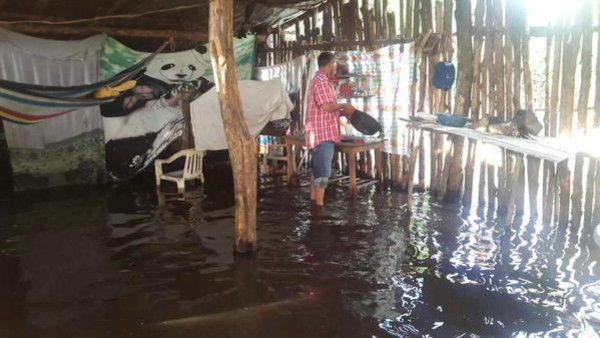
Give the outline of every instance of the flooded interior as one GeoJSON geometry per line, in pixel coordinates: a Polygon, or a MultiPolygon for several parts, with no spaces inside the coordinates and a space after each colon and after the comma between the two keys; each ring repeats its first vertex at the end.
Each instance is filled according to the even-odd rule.
{"type": "Polygon", "coordinates": [[[260,250],[252,256],[233,256],[233,206],[232,181],[228,170],[217,169],[207,175],[207,184],[188,191],[184,196],[168,193],[157,195],[147,176],[129,184],[107,188],[65,189],[12,197],[4,193],[0,205],[0,337],[389,337],[452,337],[595,336],[600,329],[600,249],[593,244],[590,227],[581,225],[562,226],[523,221],[511,226],[498,221],[485,211],[463,212],[457,207],[438,204],[425,194],[418,197],[416,211],[411,217],[406,211],[404,194],[370,187],[351,200],[346,189],[336,185],[327,192],[328,205],[322,210],[312,208],[306,186],[290,190],[280,176],[260,177],[258,234],[260,250]]]}

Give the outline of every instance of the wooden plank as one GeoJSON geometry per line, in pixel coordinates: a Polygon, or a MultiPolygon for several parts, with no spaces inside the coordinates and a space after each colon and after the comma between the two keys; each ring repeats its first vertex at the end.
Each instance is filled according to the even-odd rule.
{"type": "Polygon", "coordinates": [[[557,163],[563,161],[571,156],[576,154],[548,143],[548,140],[541,137],[536,140],[532,140],[482,132],[468,128],[461,128],[444,126],[435,124],[423,123],[415,123],[413,126],[429,131],[458,136],[476,140],[502,148],[526,155],[529,155],[557,163]]]}
{"type": "Polygon", "coordinates": [[[536,218],[538,215],[538,203],[539,181],[539,173],[541,161],[537,158],[528,155],[527,160],[528,182],[530,214],[532,218],[536,218]]]}
{"type": "Polygon", "coordinates": [[[34,24],[11,24],[9,25],[0,23],[0,27],[26,34],[47,34],[70,37],[80,37],[103,33],[113,37],[145,38],[154,39],[165,39],[174,38],[178,40],[184,40],[198,42],[208,42],[208,34],[205,32],[178,30],[158,29],[122,28],[95,25],[89,26],[46,25],[34,24]]]}
{"type": "Polygon", "coordinates": [[[244,121],[240,95],[235,69],[233,42],[233,0],[212,0],[209,7],[209,29],[211,60],[217,85],[220,108],[229,150],[235,185],[235,251],[241,253],[251,252],[257,250],[256,243],[257,169],[257,145],[255,139],[250,133],[244,121]]]}

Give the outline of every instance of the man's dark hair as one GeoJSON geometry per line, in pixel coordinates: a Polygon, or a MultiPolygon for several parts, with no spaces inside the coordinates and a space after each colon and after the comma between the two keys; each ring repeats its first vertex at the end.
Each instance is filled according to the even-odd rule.
{"type": "Polygon", "coordinates": [[[318,67],[321,68],[332,62],[334,59],[334,54],[330,52],[322,52],[318,57],[318,67]]]}

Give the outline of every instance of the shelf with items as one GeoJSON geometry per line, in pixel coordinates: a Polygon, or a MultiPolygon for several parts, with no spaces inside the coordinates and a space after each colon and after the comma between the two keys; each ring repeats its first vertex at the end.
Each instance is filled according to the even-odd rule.
{"type": "Polygon", "coordinates": [[[369,98],[374,96],[375,91],[373,79],[371,75],[351,74],[345,74],[347,75],[336,76],[335,82],[336,92],[339,100],[347,99],[369,98]]]}

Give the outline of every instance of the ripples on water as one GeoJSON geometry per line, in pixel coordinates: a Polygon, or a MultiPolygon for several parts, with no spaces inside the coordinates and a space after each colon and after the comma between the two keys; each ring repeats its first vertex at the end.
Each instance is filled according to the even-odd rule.
{"type": "Polygon", "coordinates": [[[600,327],[600,286],[598,261],[600,250],[593,245],[590,225],[561,226],[519,221],[512,225],[495,221],[494,215],[477,212],[466,216],[458,209],[434,203],[427,195],[420,196],[412,217],[405,212],[405,195],[373,189],[361,192],[355,200],[349,199],[346,191],[338,187],[328,192],[326,209],[321,211],[310,206],[306,186],[290,191],[278,177],[261,177],[258,230],[260,251],[252,257],[233,257],[233,201],[229,181],[219,177],[210,179],[207,186],[182,195],[159,194],[130,186],[101,191],[88,191],[76,195],[57,192],[41,194],[31,202],[3,200],[0,215],[0,336],[70,336],[311,337],[456,337],[595,336],[600,327]]]}

